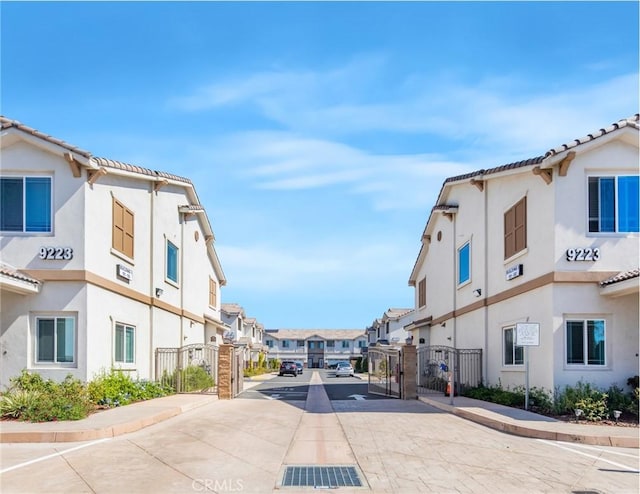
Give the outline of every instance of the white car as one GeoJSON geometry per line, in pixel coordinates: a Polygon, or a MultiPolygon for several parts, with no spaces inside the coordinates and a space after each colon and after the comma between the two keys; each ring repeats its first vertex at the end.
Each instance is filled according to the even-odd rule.
{"type": "Polygon", "coordinates": [[[354,374],[354,370],[350,363],[339,363],[336,368],[335,376],[338,377],[345,376],[352,377],[354,374]]]}

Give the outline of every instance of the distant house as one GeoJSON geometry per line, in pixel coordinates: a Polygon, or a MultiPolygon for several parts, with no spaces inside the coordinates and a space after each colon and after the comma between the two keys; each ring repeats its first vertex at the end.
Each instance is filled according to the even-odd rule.
{"type": "Polygon", "coordinates": [[[264,342],[268,351],[267,355],[270,360],[292,360],[301,362],[305,367],[314,368],[324,368],[340,361],[354,361],[362,355],[367,346],[367,335],[364,329],[352,330],[306,329],[282,329],[278,330],[267,330],[264,335],[264,342]]]}
{"type": "Polygon", "coordinates": [[[0,224],[1,265],[0,270],[0,341],[1,385],[7,386],[10,378],[26,369],[39,372],[45,377],[61,380],[69,373],[85,382],[102,370],[121,369],[141,378],[155,379],[155,350],[160,347],[173,347],[210,342],[225,330],[220,313],[220,289],[226,282],[214,245],[214,233],[190,179],[104,158],[96,158],[86,151],[12,120],[1,117],[0,224]]]}
{"type": "Polygon", "coordinates": [[[628,378],[638,374],[639,320],[638,288],[639,232],[639,119],[637,115],[555,148],[541,156],[446,179],[422,234],[421,247],[408,283],[415,288],[415,310],[410,329],[421,346],[438,345],[482,350],[483,378],[486,384],[512,386],[525,384],[525,350],[517,331],[529,328],[539,336],[539,345],[529,347],[530,385],[550,389],[583,381],[606,387],[614,383],[624,388],[628,378]]]}
{"type": "Polygon", "coordinates": [[[367,330],[368,336],[368,344],[373,347],[378,343],[396,345],[405,344],[407,339],[413,336],[405,327],[413,321],[413,308],[390,308],[384,312],[381,318],[376,318],[367,330]]]}
{"type": "Polygon", "coordinates": [[[264,353],[265,350],[263,344],[264,326],[254,318],[247,317],[244,308],[236,303],[223,303],[221,307],[222,320],[228,328],[224,336],[225,340],[238,346],[244,347],[244,361],[246,367],[257,366],[260,353],[264,353]]]}

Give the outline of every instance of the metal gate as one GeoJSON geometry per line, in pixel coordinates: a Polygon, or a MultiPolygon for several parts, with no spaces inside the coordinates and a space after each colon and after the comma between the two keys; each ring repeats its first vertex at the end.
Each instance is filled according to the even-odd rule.
{"type": "Polygon", "coordinates": [[[231,382],[232,394],[232,398],[234,398],[243,391],[244,371],[244,346],[233,347],[232,354],[232,361],[231,365],[232,375],[231,382]]]}
{"type": "Polygon", "coordinates": [[[218,346],[193,344],[178,348],[156,348],[156,381],[174,388],[177,393],[200,392],[214,392],[214,388],[217,382],[218,356],[218,346]]]}
{"type": "Polygon", "coordinates": [[[369,393],[385,395],[390,397],[401,398],[402,381],[402,370],[401,350],[393,348],[371,347],[368,350],[368,370],[369,374],[368,389],[369,393]]]}
{"type": "Polygon", "coordinates": [[[446,346],[429,346],[418,348],[417,353],[418,366],[417,387],[418,393],[446,392],[451,370],[454,369],[454,385],[455,393],[462,394],[468,389],[478,387],[482,382],[482,349],[457,349],[446,346]]]}

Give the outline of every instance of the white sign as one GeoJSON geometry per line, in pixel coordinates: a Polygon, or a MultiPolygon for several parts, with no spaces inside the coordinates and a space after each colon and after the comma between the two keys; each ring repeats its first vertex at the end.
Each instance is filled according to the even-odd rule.
{"type": "Polygon", "coordinates": [[[130,281],[132,280],[133,274],[132,270],[124,265],[118,264],[117,267],[117,272],[118,276],[119,276],[126,279],[130,281]]]}
{"type": "Polygon", "coordinates": [[[540,342],[540,323],[516,323],[516,346],[539,346],[540,342]]]}
{"type": "Polygon", "coordinates": [[[516,265],[511,267],[506,270],[506,280],[511,280],[522,275],[523,273],[523,266],[522,264],[518,264],[516,265]]]}

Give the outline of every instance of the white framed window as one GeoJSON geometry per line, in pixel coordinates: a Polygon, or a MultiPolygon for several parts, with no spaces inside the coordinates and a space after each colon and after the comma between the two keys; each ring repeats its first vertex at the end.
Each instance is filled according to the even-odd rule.
{"type": "Polygon", "coordinates": [[[349,340],[343,340],[342,343],[342,347],[343,349],[348,348],[349,348],[350,344],[349,340]]]}
{"type": "Polygon", "coordinates": [[[507,328],[503,328],[503,366],[509,366],[524,365],[524,356],[523,347],[515,345],[516,335],[515,327],[509,327],[507,328]]]}
{"type": "Polygon", "coordinates": [[[622,175],[618,176],[588,176],[588,231],[592,233],[627,233],[640,231],[639,210],[640,206],[639,195],[639,187],[640,183],[638,175],[622,175]]]}
{"type": "Polygon", "coordinates": [[[470,282],[471,260],[470,256],[471,252],[470,245],[470,241],[462,245],[458,250],[458,284],[459,286],[470,282]]]}
{"type": "Polygon", "coordinates": [[[327,348],[334,348],[335,346],[335,340],[327,340],[327,348]]]}
{"type": "Polygon", "coordinates": [[[35,343],[35,362],[38,364],[75,364],[77,360],[76,357],[76,318],[67,316],[61,317],[57,316],[53,317],[37,316],[36,320],[35,343]]]}
{"type": "Polygon", "coordinates": [[[0,231],[5,232],[28,233],[52,233],[52,178],[45,176],[1,176],[0,181],[0,231]]]}
{"type": "Polygon", "coordinates": [[[305,341],[303,340],[297,340],[297,347],[304,347],[305,345],[305,341]]]}
{"type": "Polygon", "coordinates": [[[570,319],[565,322],[566,330],[566,365],[597,366],[606,366],[606,323],[604,319],[570,319]]]}
{"type": "Polygon", "coordinates": [[[177,284],[179,280],[178,257],[179,250],[177,246],[170,241],[168,239],[166,242],[166,278],[171,281],[177,284]]]}
{"type": "Polygon", "coordinates": [[[266,344],[268,348],[273,348],[274,344],[273,340],[266,340],[266,344]]]}
{"type": "Polygon", "coordinates": [[[119,363],[128,364],[135,363],[135,327],[126,324],[116,323],[114,335],[114,362],[119,363]]]}
{"type": "Polygon", "coordinates": [[[358,348],[363,348],[367,346],[367,342],[364,340],[359,340],[358,343],[358,348]]]}
{"type": "Polygon", "coordinates": [[[290,341],[288,340],[283,340],[282,343],[282,348],[289,348],[290,346],[290,341]]]}

